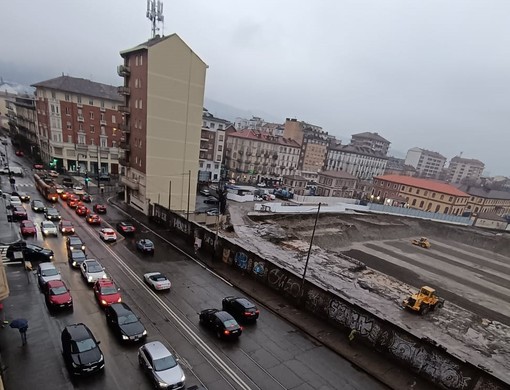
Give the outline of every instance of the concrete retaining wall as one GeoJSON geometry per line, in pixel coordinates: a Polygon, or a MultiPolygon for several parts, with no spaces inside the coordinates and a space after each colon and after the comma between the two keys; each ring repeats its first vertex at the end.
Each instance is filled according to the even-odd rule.
{"type": "Polygon", "coordinates": [[[202,249],[216,254],[217,261],[221,260],[237,270],[280,293],[296,306],[309,311],[335,325],[344,333],[354,328],[359,331],[358,339],[380,352],[383,358],[390,358],[407,367],[414,372],[444,389],[467,390],[501,390],[508,389],[508,385],[492,375],[469,363],[458,359],[432,340],[418,338],[405,330],[381,318],[335,294],[307,281],[302,285],[301,276],[280,267],[256,254],[247,251],[226,238],[219,237],[214,251],[215,232],[191,222],[175,214],[160,210],[158,205],[154,205],[156,220],[176,232],[185,236],[191,244],[196,236],[202,238],[202,249]]]}

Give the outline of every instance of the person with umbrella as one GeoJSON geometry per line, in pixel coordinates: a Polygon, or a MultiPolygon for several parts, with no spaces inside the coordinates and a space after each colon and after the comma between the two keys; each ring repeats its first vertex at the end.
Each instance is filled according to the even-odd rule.
{"type": "Polygon", "coordinates": [[[12,321],[9,326],[12,328],[17,328],[19,331],[21,338],[22,342],[22,346],[27,344],[27,340],[26,333],[28,329],[28,320],[21,318],[12,321]]]}

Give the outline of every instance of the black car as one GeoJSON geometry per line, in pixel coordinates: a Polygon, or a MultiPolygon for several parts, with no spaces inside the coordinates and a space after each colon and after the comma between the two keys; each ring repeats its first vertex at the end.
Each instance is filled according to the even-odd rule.
{"type": "Polygon", "coordinates": [[[123,221],[125,222],[120,222],[116,224],[117,229],[121,234],[125,235],[134,234],[136,230],[135,226],[132,223],[123,221]]]}
{"type": "Polygon", "coordinates": [[[259,316],[259,311],[255,305],[251,302],[245,298],[241,297],[235,297],[231,296],[229,297],[225,297],[222,301],[222,307],[223,311],[230,313],[233,317],[240,321],[256,321],[259,316]]]}
{"type": "Polygon", "coordinates": [[[30,197],[26,192],[20,192],[16,194],[20,199],[23,202],[29,202],[31,198],[30,197]]]}
{"type": "Polygon", "coordinates": [[[24,260],[36,262],[51,262],[54,257],[54,252],[50,249],[44,248],[37,245],[31,244],[30,245],[23,241],[9,246],[6,253],[6,257],[10,260],[14,260],[14,252],[22,252],[23,254],[24,260]]]}
{"type": "Polygon", "coordinates": [[[210,197],[206,199],[205,198],[204,203],[207,204],[217,205],[219,204],[219,200],[217,198],[213,197],[210,197]]]}
{"type": "Polygon", "coordinates": [[[36,212],[46,212],[47,210],[47,208],[42,201],[38,200],[32,200],[31,205],[32,210],[36,212]]]}
{"type": "Polygon", "coordinates": [[[64,177],[61,182],[63,186],[68,188],[72,188],[74,183],[72,178],[68,177],[64,177]]]}
{"type": "Polygon", "coordinates": [[[85,252],[86,248],[85,244],[83,242],[77,235],[66,236],[66,246],[68,251],[79,249],[85,252]]]}
{"type": "Polygon", "coordinates": [[[75,268],[79,268],[80,266],[87,258],[84,252],[80,249],[75,249],[68,251],[68,260],[70,265],[75,268]]]}
{"type": "Polygon", "coordinates": [[[73,375],[87,375],[96,373],[104,369],[105,364],[103,355],[99,345],[100,342],[96,340],[94,336],[87,326],[82,323],[77,323],[65,327],[61,334],[62,352],[65,363],[69,371],[73,375]]]}
{"type": "Polygon", "coordinates": [[[147,331],[136,315],[131,310],[127,304],[123,303],[113,303],[105,308],[106,320],[108,324],[117,335],[121,341],[137,341],[141,340],[147,336],[147,331]]]}
{"type": "Polygon", "coordinates": [[[207,309],[199,312],[199,322],[203,325],[215,332],[218,338],[237,338],[242,334],[242,329],[234,318],[230,314],[225,311],[221,311],[217,309],[207,309]]]}
{"type": "Polygon", "coordinates": [[[58,211],[54,208],[48,208],[45,213],[46,220],[47,219],[51,221],[59,221],[61,220],[61,216],[58,211]]]}

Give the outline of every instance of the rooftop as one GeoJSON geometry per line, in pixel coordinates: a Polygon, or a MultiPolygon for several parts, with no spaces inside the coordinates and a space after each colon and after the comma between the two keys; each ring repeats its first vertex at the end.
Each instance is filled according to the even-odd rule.
{"type": "Polygon", "coordinates": [[[439,153],[434,151],[431,151],[429,150],[416,147],[409,149],[409,151],[419,151],[424,154],[430,157],[433,157],[446,160],[446,157],[445,157],[439,153]]]}
{"type": "Polygon", "coordinates": [[[415,187],[427,190],[446,194],[451,195],[465,197],[470,196],[456,187],[452,185],[434,180],[425,179],[407,176],[393,175],[384,175],[382,176],[374,177],[375,180],[379,180],[388,181],[393,183],[415,187]]]}
{"type": "Polygon", "coordinates": [[[390,141],[387,140],[381,136],[376,132],[361,132],[363,133],[354,134],[350,137],[355,138],[362,138],[374,140],[390,144],[390,141]]]}
{"type": "Polygon", "coordinates": [[[343,171],[336,171],[330,170],[328,171],[322,171],[317,174],[320,176],[324,176],[336,178],[341,178],[352,179],[357,180],[357,178],[347,172],[343,171]]]}
{"type": "Polygon", "coordinates": [[[485,187],[477,187],[463,184],[456,187],[460,190],[463,191],[472,196],[476,196],[482,198],[510,200],[510,192],[490,189],[485,187]]]}
{"type": "Polygon", "coordinates": [[[233,132],[228,134],[228,137],[256,140],[269,143],[292,147],[300,148],[300,145],[296,141],[292,139],[274,135],[268,134],[268,133],[245,129],[233,132]]]}
{"type": "Polygon", "coordinates": [[[450,164],[453,163],[461,163],[473,165],[477,165],[483,167],[485,167],[484,163],[476,159],[471,159],[463,158],[459,156],[456,156],[451,159],[450,164]]]}
{"type": "Polygon", "coordinates": [[[368,156],[377,157],[383,159],[388,159],[388,157],[384,155],[384,153],[377,151],[375,151],[371,148],[366,146],[354,145],[350,144],[346,145],[337,144],[329,148],[331,150],[338,151],[346,153],[359,154],[368,156]]]}

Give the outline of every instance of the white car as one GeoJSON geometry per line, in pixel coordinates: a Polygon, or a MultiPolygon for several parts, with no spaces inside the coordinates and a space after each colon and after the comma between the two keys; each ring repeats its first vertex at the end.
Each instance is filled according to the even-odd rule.
{"type": "Polygon", "coordinates": [[[87,282],[87,283],[91,284],[95,283],[98,279],[106,279],[107,277],[106,273],[102,265],[96,260],[91,259],[87,259],[81,263],[80,268],[81,273],[83,277],[87,282]]]}
{"type": "Polygon", "coordinates": [[[115,231],[113,229],[109,228],[102,228],[99,232],[99,237],[104,241],[110,241],[114,242],[117,240],[117,236],[115,231]]]}
{"type": "Polygon", "coordinates": [[[48,173],[49,176],[52,177],[57,178],[59,175],[59,173],[53,170],[50,170],[48,173]]]}
{"type": "Polygon", "coordinates": [[[58,236],[58,230],[55,224],[51,221],[42,221],[40,224],[40,226],[43,236],[53,235],[58,236]]]}
{"type": "Polygon", "coordinates": [[[171,283],[166,276],[158,272],[150,272],[152,273],[148,273],[144,274],[144,279],[146,283],[154,289],[159,291],[160,290],[169,290],[171,287],[171,283]]]}
{"type": "Polygon", "coordinates": [[[13,208],[17,206],[22,206],[22,202],[20,198],[17,196],[10,196],[9,203],[10,208],[13,208]]]}
{"type": "Polygon", "coordinates": [[[76,190],[80,191],[83,190],[83,186],[79,184],[74,184],[72,188],[74,189],[72,190],[76,190]]]}

